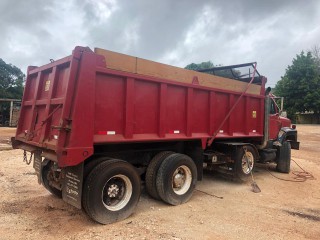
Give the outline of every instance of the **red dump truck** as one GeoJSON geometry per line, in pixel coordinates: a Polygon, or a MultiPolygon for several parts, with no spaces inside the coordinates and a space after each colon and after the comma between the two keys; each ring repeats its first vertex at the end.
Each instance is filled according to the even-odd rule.
{"type": "Polygon", "coordinates": [[[265,89],[266,78],[257,72],[255,63],[213,68],[197,71],[187,70],[142,59],[99,49],[93,51],[86,47],[76,47],[71,55],[40,67],[29,66],[16,136],[12,140],[13,148],[24,149],[24,158],[29,164],[31,159],[26,159],[26,151],[34,155],[34,166],[39,182],[49,191],[75,207],[84,209],[91,218],[99,223],[106,224],[126,218],[132,214],[139,200],[142,182],[152,197],[172,205],[178,205],[190,199],[197,183],[202,177],[204,168],[223,172],[239,179],[245,179],[250,175],[256,162],[264,163],[276,162],[278,171],[288,173],[290,169],[290,159],[291,149],[299,149],[296,129],[287,118],[281,117],[281,111],[269,89],[265,89]],[[252,66],[252,71],[244,76],[234,68],[252,66]],[[229,69],[231,73],[228,78],[219,76],[215,73],[220,70],[225,72],[229,69]]]}

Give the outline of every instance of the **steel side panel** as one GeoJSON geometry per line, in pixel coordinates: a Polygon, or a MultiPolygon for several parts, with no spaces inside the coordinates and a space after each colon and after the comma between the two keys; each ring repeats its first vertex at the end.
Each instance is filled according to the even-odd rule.
{"type": "MultiPolygon", "coordinates": [[[[240,95],[222,91],[222,92],[205,89],[192,88],[182,85],[162,82],[157,82],[143,78],[138,78],[132,79],[130,75],[132,87],[128,87],[128,80],[121,75],[116,77],[114,74],[103,73],[99,71],[96,75],[95,111],[94,136],[94,144],[122,142],[161,141],[169,140],[200,139],[208,138],[216,131],[219,124],[240,95]],[[132,134],[126,134],[126,129],[132,129],[132,134]]],[[[261,102],[264,98],[250,95],[246,95],[239,103],[217,136],[217,138],[232,138],[253,137],[258,138],[263,136],[263,116],[259,116],[263,113],[261,102]]]]}

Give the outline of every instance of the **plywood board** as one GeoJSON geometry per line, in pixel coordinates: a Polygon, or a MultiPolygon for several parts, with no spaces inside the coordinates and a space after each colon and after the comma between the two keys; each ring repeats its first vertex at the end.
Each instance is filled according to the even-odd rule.
{"type": "Polygon", "coordinates": [[[131,56],[102,49],[96,48],[95,49],[95,53],[99,54],[104,56],[106,60],[106,64],[108,68],[123,71],[134,73],[136,73],[136,66],[137,62],[136,57],[131,56]]]}
{"type": "MultiPolygon", "coordinates": [[[[102,49],[96,48],[95,53],[99,54],[104,56],[106,61],[106,67],[112,69],[124,71],[144,75],[185,83],[192,84],[194,77],[197,77],[199,85],[214,88],[233,91],[238,92],[243,92],[248,84],[246,83],[232,79],[217,76],[199,72],[181,68],[168,65],[127,55],[114,52],[102,49]]],[[[259,95],[261,90],[261,86],[252,84],[246,92],[252,94],[259,95]]]]}

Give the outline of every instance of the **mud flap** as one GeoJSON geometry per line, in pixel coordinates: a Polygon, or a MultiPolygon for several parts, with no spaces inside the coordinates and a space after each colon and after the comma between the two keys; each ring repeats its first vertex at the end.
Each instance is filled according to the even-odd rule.
{"type": "Polygon", "coordinates": [[[41,177],[42,165],[42,159],[41,152],[39,151],[35,151],[34,154],[34,160],[33,167],[35,170],[37,177],[39,185],[40,184],[42,183],[41,177]]]}
{"type": "Polygon", "coordinates": [[[83,163],[80,164],[75,166],[69,167],[64,168],[63,171],[64,178],[62,190],[62,197],[64,201],[68,203],[77,208],[81,209],[81,198],[82,194],[83,178],[83,163]]]}

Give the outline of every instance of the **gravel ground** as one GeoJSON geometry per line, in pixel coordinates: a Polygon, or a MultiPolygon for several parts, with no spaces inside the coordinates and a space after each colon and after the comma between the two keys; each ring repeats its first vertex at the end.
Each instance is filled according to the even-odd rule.
{"type": "MultiPolygon", "coordinates": [[[[197,190],[189,202],[182,205],[173,207],[152,199],[143,191],[140,201],[134,215],[123,221],[109,225],[99,225],[90,220],[83,211],[76,209],[51,195],[38,183],[32,167],[22,162],[22,150],[0,150],[0,239],[148,239],[276,239],[320,239],[320,193],[319,186],[320,173],[319,160],[320,150],[318,146],[320,139],[320,125],[298,125],[299,137],[301,144],[301,151],[292,150],[292,158],[307,171],[313,174],[314,180],[309,179],[303,182],[292,182],[279,180],[273,176],[285,179],[295,180],[295,171],[302,171],[293,161],[291,174],[281,174],[273,171],[274,165],[257,167],[254,173],[255,179],[262,191],[262,193],[252,193],[250,183],[244,184],[233,182],[210,173],[206,173],[203,181],[198,183],[197,190]],[[268,172],[268,167],[273,175],[268,172]]],[[[14,129],[0,128],[0,149],[7,149],[8,138],[14,134],[14,129]]]]}

